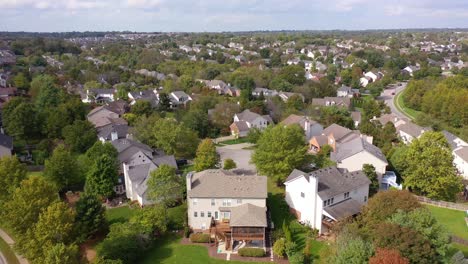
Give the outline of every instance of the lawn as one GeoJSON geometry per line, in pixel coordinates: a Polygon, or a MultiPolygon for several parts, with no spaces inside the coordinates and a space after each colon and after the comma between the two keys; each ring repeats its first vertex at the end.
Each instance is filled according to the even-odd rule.
{"type": "Polygon", "coordinates": [[[244,143],[248,143],[248,138],[246,137],[244,137],[242,138],[233,139],[229,140],[223,141],[216,143],[219,145],[232,145],[244,143]]]}
{"type": "Polygon", "coordinates": [[[33,176],[42,176],[43,174],[43,172],[41,171],[31,171],[27,173],[27,175],[28,177],[33,176]]]}
{"type": "Polygon", "coordinates": [[[464,219],[465,215],[465,212],[461,211],[448,209],[429,205],[427,206],[434,216],[440,223],[446,227],[450,234],[468,240],[468,228],[466,224],[464,219]]]}
{"type": "Polygon", "coordinates": [[[171,234],[155,243],[153,247],[142,259],[139,263],[146,264],[177,264],[181,263],[202,264],[226,264],[230,263],[235,264],[241,264],[262,263],[260,262],[248,262],[228,261],[212,258],[208,254],[208,250],[204,246],[192,245],[184,245],[180,244],[180,237],[174,234],[171,234]]]}
{"type": "Polygon", "coordinates": [[[106,218],[109,223],[110,224],[127,222],[132,216],[136,214],[137,210],[129,207],[130,206],[121,206],[123,207],[119,207],[106,210],[106,218]]]}
{"type": "Polygon", "coordinates": [[[397,109],[413,120],[418,116],[420,112],[418,111],[405,106],[405,104],[403,98],[403,93],[405,92],[399,92],[394,98],[394,103],[397,109]]]}
{"type": "Polygon", "coordinates": [[[19,262],[15,254],[9,245],[1,238],[0,239],[0,252],[2,253],[6,260],[8,264],[19,264],[19,262]]]}

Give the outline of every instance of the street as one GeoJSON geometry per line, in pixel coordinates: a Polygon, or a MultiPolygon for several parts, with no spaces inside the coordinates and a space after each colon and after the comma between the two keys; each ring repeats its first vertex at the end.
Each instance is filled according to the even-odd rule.
{"type": "Polygon", "coordinates": [[[407,82],[402,82],[401,84],[403,85],[399,86],[396,86],[395,90],[395,94],[393,96],[389,91],[393,89],[388,89],[384,90],[380,96],[376,99],[383,100],[384,100],[386,104],[390,107],[392,113],[401,118],[408,118],[407,116],[398,110],[394,103],[394,97],[398,95],[401,92],[407,87],[407,82]]]}

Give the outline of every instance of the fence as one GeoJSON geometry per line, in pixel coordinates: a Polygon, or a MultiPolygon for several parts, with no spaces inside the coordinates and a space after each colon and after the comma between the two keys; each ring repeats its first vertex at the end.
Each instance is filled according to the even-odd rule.
{"type": "Polygon", "coordinates": [[[460,244],[467,246],[468,246],[468,240],[466,240],[462,238],[455,236],[451,236],[451,242],[452,242],[460,244]]]}
{"type": "Polygon", "coordinates": [[[445,208],[463,211],[467,211],[468,209],[468,204],[462,204],[450,202],[442,201],[435,201],[430,199],[426,197],[418,196],[414,195],[417,199],[419,201],[423,203],[445,208]]]}

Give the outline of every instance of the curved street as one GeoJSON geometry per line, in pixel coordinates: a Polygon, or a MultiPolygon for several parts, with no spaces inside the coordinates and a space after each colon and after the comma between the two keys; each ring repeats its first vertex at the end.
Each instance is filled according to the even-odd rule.
{"type": "Polygon", "coordinates": [[[391,110],[392,113],[401,118],[409,118],[405,114],[398,110],[394,103],[394,98],[404,90],[407,86],[407,82],[403,82],[402,81],[401,86],[396,86],[394,95],[391,94],[393,90],[393,89],[385,89],[377,99],[384,100],[385,104],[389,106],[391,110]]]}

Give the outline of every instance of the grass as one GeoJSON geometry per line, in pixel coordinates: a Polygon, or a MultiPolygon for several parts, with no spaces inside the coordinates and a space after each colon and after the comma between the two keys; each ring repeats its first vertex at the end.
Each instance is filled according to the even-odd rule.
{"type": "Polygon", "coordinates": [[[248,138],[246,137],[242,137],[244,138],[240,138],[228,140],[223,141],[216,143],[219,145],[232,145],[244,143],[248,143],[248,138]]]}
{"type": "Polygon", "coordinates": [[[1,238],[0,239],[0,252],[2,253],[6,260],[8,264],[19,264],[19,262],[17,258],[11,247],[1,238]]]}
{"type": "Polygon", "coordinates": [[[31,171],[27,173],[27,175],[28,177],[33,176],[42,176],[43,174],[43,172],[41,171],[31,171]]]}
{"type": "MultiPolygon", "coordinates": [[[[152,248],[139,263],[144,264],[177,264],[181,263],[202,264],[225,264],[230,263],[235,264],[260,263],[262,262],[249,262],[229,261],[212,258],[208,255],[208,250],[204,246],[194,245],[184,245],[180,244],[180,236],[174,234],[170,234],[156,242],[152,248]]],[[[263,264],[271,263],[272,262],[267,262],[263,264]]]]}
{"type": "Polygon", "coordinates": [[[119,207],[106,210],[106,218],[109,223],[110,224],[127,222],[132,216],[136,214],[137,210],[137,209],[130,208],[129,206],[121,206],[123,207],[119,207]]]}
{"type": "Polygon", "coordinates": [[[465,212],[461,211],[448,209],[429,205],[427,206],[437,220],[443,225],[444,225],[451,235],[457,236],[464,239],[468,239],[468,228],[466,224],[464,219],[465,215],[465,212]]]}
{"type": "Polygon", "coordinates": [[[403,99],[403,93],[405,92],[399,92],[394,98],[394,103],[397,109],[408,117],[412,120],[415,120],[420,113],[419,111],[412,109],[406,106],[403,99]]]}

